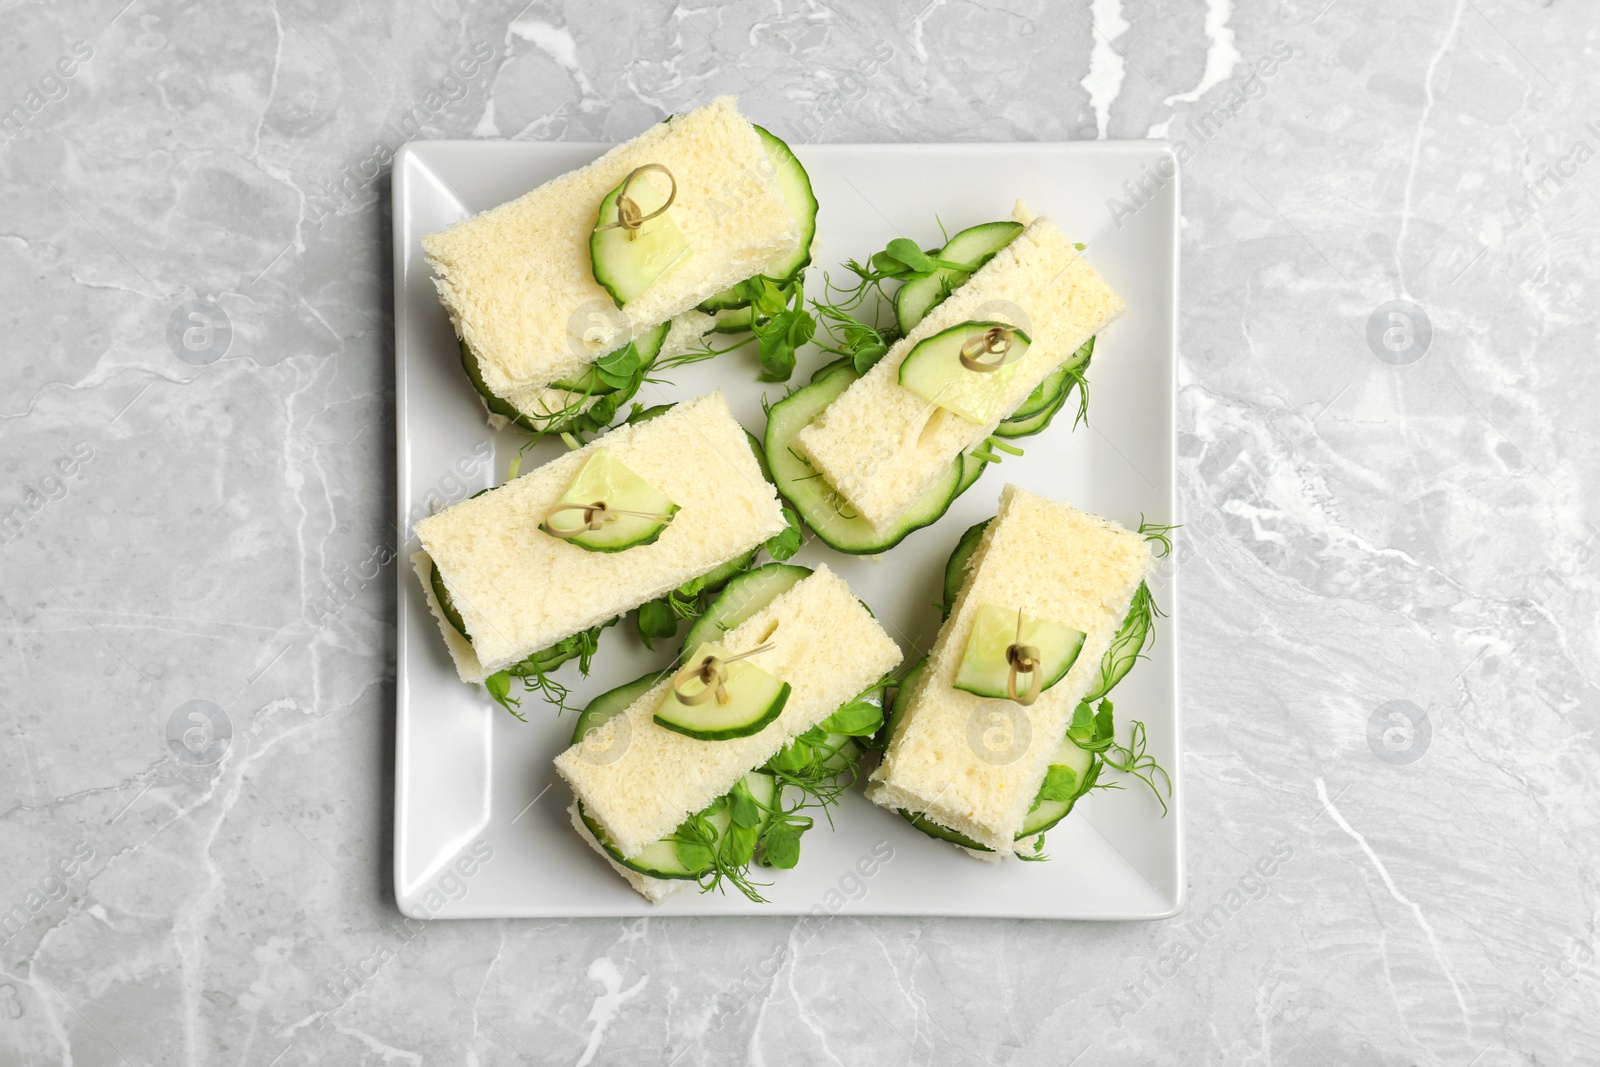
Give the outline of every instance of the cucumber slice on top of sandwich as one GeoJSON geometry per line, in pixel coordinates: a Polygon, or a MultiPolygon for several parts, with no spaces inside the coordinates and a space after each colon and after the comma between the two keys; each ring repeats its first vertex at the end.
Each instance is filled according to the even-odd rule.
{"type": "Polygon", "coordinates": [[[677,511],[679,507],[615,457],[607,448],[597,448],[539,528],[544,532],[590,551],[615,552],[655,542],[677,511]]]}
{"type": "Polygon", "coordinates": [[[953,684],[954,688],[980,696],[1028,703],[1060,681],[1076,661],[1085,639],[1083,632],[1054,622],[1033,617],[1015,609],[993,605],[979,606],[953,684]]]}
{"type": "Polygon", "coordinates": [[[691,247],[669,212],[677,193],[676,181],[666,168],[658,164],[648,164],[634,170],[602,199],[590,243],[592,273],[596,281],[608,291],[619,308],[624,306],[692,253],[691,247]]]}
{"type": "Polygon", "coordinates": [[[759,732],[780,715],[792,689],[789,684],[712,642],[698,646],[674,679],[674,686],[655,713],[653,721],[664,728],[701,740],[714,741],[745,737],[759,732]]]}
{"type": "Polygon", "coordinates": [[[898,373],[899,384],[933,404],[979,425],[988,424],[997,417],[1017,361],[1024,357],[1031,342],[1026,332],[1002,322],[968,321],[917,342],[901,363],[898,373]]]}

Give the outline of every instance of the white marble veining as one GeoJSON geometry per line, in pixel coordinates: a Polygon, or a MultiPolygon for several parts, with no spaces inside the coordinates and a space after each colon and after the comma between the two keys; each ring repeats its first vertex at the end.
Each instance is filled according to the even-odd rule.
{"type": "Polygon", "coordinates": [[[9,296],[0,371],[0,1064],[1009,1063],[1582,1065],[1600,1060],[1597,984],[1597,552],[1593,242],[1596,225],[1594,19],[1574,1],[1193,0],[712,4],[530,3],[181,5],[107,2],[7,5],[0,82],[0,263],[9,296]],[[722,91],[795,141],[1064,139],[1164,135],[1185,146],[1181,424],[1190,910],[1168,923],[1117,925],[905,920],[403,922],[390,885],[394,535],[387,159],[407,136],[618,139],[722,91]],[[232,729],[220,760],[197,764],[174,739],[223,720],[232,729]],[[197,300],[226,313],[227,336],[188,316],[197,300]]]}

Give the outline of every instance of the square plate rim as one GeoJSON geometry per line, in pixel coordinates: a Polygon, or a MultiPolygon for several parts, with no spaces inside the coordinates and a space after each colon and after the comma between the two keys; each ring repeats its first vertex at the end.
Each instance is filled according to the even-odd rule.
{"type": "MultiPolygon", "coordinates": [[[[1124,155],[1156,162],[1163,158],[1174,160],[1174,174],[1163,181],[1171,196],[1170,256],[1165,257],[1163,275],[1170,298],[1167,345],[1161,354],[1173,383],[1163,406],[1171,436],[1172,483],[1166,488],[1173,517],[1178,517],[1176,457],[1182,198],[1182,171],[1169,140],[1153,138],[1103,141],[839,142],[794,145],[799,154],[831,155],[865,151],[887,154],[954,151],[965,154],[1056,154],[1124,155]]],[[[403,503],[408,473],[406,360],[408,327],[406,274],[408,228],[403,216],[412,195],[411,160],[432,170],[428,157],[451,151],[534,153],[553,151],[600,154],[618,141],[534,141],[463,139],[429,139],[406,142],[394,154],[390,195],[395,368],[396,526],[404,533],[403,547],[413,543],[403,503]]],[[[1166,908],[1072,916],[1001,907],[983,911],[954,911],[941,907],[877,906],[840,912],[852,916],[948,917],[968,919],[1027,919],[1037,921],[1160,921],[1184,912],[1189,894],[1186,877],[1187,836],[1184,821],[1181,625],[1174,624],[1166,636],[1171,651],[1174,794],[1171,801],[1176,888],[1166,908]]],[[[647,916],[662,918],[751,918],[749,913],[670,914],[640,898],[629,907],[574,908],[481,906],[471,904],[431,915],[417,908],[417,898],[402,893],[403,819],[408,810],[407,767],[401,757],[407,741],[403,711],[408,699],[402,643],[397,635],[395,704],[393,882],[395,903],[404,916],[418,918],[605,918],[647,916]]],[[[396,635],[404,618],[409,566],[397,566],[396,635]]],[[[1181,568],[1174,566],[1167,581],[1175,623],[1181,619],[1181,568]]],[[[775,907],[753,916],[790,919],[808,912],[775,907]]],[[[496,205],[467,205],[474,213],[496,205]]]]}

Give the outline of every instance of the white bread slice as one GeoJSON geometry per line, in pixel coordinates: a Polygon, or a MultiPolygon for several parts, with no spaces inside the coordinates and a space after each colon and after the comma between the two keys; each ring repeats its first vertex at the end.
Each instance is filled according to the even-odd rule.
{"type": "Polygon", "coordinates": [[[868,798],[885,807],[919,813],[1005,855],[1016,851],[1016,837],[1079,701],[1098,679],[1101,661],[1154,557],[1145,538],[1112,522],[1008,485],[1001,495],[999,511],[974,552],[965,583],[935,642],[926,667],[867,790],[868,798]],[[980,697],[951,687],[979,607],[986,604],[1003,605],[1083,631],[1087,635],[1073,668],[1030,707],[980,697]],[[979,757],[984,728],[995,725],[987,710],[997,704],[1011,717],[1017,748],[993,763],[979,757]]]}
{"type": "MultiPolygon", "coordinates": [[[[899,367],[912,348],[923,339],[969,320],[1007,321],[1026,329],[1032,341],[1024,357],[1016,363],[999,411],[1011,413],[1058,366],[1123,312],[1125,304],[1049,219],[1040,216],[1029,222],[1023,232],[953,293],[796,436],[796,444],[818,470],[877,530],[890,526],[961,455],[992,433],[1000,418],[984,427],[939,408],[899,384],[899,367]]],[[[1031,217],[1019,201],[1018,221],[1031,217]]]]}
{"type": "Polygon", "coordinates": [[[476,681],[580,631],[620,615],[760,545],[786,526],[774,489],[762,475],[743,428],[734,419],[720,391],[679,404],[657,418],[636,425],[619,427],[519,478],[418,522],[414,528],[424,551],[435,564],[472,638],[471,657],[464,654],[449,625],[440,620],[463,681],[476,681]],[[613,553],[591,552],[536,529],[595,450],[602,447],[680,507],[656,542],[613,553]]]}
{"type": "Polygon", "coordinates": [[[599,728],[590,748],[577,744],[555,758],[555,767],[572,788],[586,810],[624,856],[632,856],[677,828],[685,818],[728,792],[743,775],[762,765],[797,735],[816,725],[900,663],[902,653],[842,578],[821,566],[726,635],[722,645],[736,654],[770,641],[775,647],[750,657],[749,662],[790,684],[792,690],[779,717],[757,734],[731,740],[701,741],[657,726],[652,717],[672,685],[669,677],[640,697],[634,704],[599,728]],[[604,761],[585,756],[594,750],[606,753],[604,761]]]}
{"type": "MultiPolygon", "coordinates": [[[[555,414],[565,419],[588,410],[599,398],[541,385],[516,390],[504,399],[529,416],[536,429],[546,425],[543,417],[555,414]]],[[[667,335],[656,357],[658,361],[682,354],[695,346],[716,323],[713,316],[695,310],[684,313],[673,318],[667,335]]],[[[488,411],[485,403],[486,421],[495,430],[503,430],[510,422],[505,416],[488,411]]]]}
{"type": "Polygon", "coordinates": [[[555,179],[514,200],[422,238],[439,294],[458,334],[476,353],[485,384],[499,397],[578,373],[586,363],[628,342],[640,332],[695,307],[711,295],[757,273],[772,257],[795,249],[799,235],[759,136],[737,109],[734,97],[726,96],[649,129],[582,168],[555,179]],[[691,255],[654,282],[617,314],[611,297],[592,277],[589,243],[602,198],[646,162],[667,166],[679,189],[669,213],[691,247],[691,255]]]}
{"type": "Polygon", "coordinates": [[[578,811],[578,805],[575,800],[568,808],[569,816],[575,829],[591,848],[601,856],[612,869],[625,878],[634,889],[652,903],[658,903],[679,891],[685,884],[694,884],[686,879],[661,879],[645,875],[619,864],[598,842],[583,821],[578,811]]]}

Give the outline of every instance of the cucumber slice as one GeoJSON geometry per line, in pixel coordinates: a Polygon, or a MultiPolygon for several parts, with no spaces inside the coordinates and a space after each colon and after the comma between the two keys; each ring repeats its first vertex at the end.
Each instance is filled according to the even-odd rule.
{"type": "Polygon", "coordinates": [[[986,519],[970,527],[962,534],[950,556],[944,572],[942,610],[946,619],[952,609],[966,578],[967,565],[976,549],[986,528],[993,519],[986,519]]]}
{"type": "Polygon", "coordinates": [[[1051,373],[1018,409],[998,424],[994,435],[1004,438],[1019,438],[1042,432],[1065,405],[1077,383],[1082,370],[1088,364],[1094,348],[1095,338],[1091,337],[1061,366],[1051,373]]]}
{"type": "Polygon", "coordinates": [[[603,198],[590,240],[591,266],[594,278],[612,297],[617,306],[623,307],[692,253],[690,247],[669,211],[644,222],[633,232],[618,224],[618,200],[625,190],[642,214],[648,215],[666,203],[671,186],[665,176],[656,171],[636,171],[603,198]]]}
{"type": "Polygon", "coordinates": [[[592,364],[571,378],[560,379],[550,383],[550,388],[589,395],[601,395],[616,391],[614,387],[604,382],[596,372],[592,364]]]}
{"type": "MultiPolygon", "coordinates": [[[[595,820],[591,818],[579,801],[578,813],[585,826],[612,859],[629,870],[655,878],[697,880],[713,867],[704,848],[680,849],[676,832],[648,845],[633,857],[624,858],[595,820]],[[685,853],[695,855],[697,861],[692,864],[685,862],[685,853]]],[[[777,806],[777,782],[772,775],[757,771],[746,774],[740,783],[762,810],[761,828],[766,825],[777,806]]],[[[725,795],[700,813],[714,829],[716,836],[712,849],[718,851],[731,823],[731,815],[725,795]]]]}
{"type": "Polygon", "coordinates": [[[943,826],[929,819],[924,815],[911,813],[903,809],[897,809],[900,815],[904,818],[915,828],[930,837],[952,843],[976,851],[990,852],[992,849],[956,831],[943,826]]]}
{"type": "MultiPolygon", "coordinates": [[[[624,858],[595,820],[591,818],[579,801],[578,813],[585,826],[612,859],[629,870],[655,878],[696,880],[713,868],[704,848],[680,849],[676,832],[648,845],[633,857],[624,858]],[[691,864],[684,861],[685,852],[696,856],[698,861],[691,864]]],[[[761,828],[767,824],[778,805],[778,787],[775,777],[759,770],[745,775],[739,782],[762,810],[761,828]]],[[[719,850],[732,820],[726,796],[715,801],[700,813],[713,828],[717,836],[711,851],[719,850]]]]}
{"type": "Polygon", "coordinates": [[[581,744],[586,734],[629,707],[665,676],[667,671],[650,673],[600,694],[591,700],[580,713],[574,727],[571,744],[581,744]]]}
{"type": "Polygon", "coordinates": [[[812,242],[814,238],[818,205],[807,173],[787,144],[761,126],[755,125],[789,211],[801,236],[795,250],[768,262],[760,272],[781,286],[791,283],[810,263],[812,242]]]}
{"type": "Polygon", "coordinates": [[[437,567],[430,559],[430,584],[441,612],[445,619],[459,634],[470,642],[470,636],[437,567]]]}
{"type": "Polygon", "coordinates": [[[1068,382],[1068,370],[1064,365],[1051,372],[1018,408],[1001,423],[1025,420],[1058,404],[1070,389],[1068,382]]]}
{"type": "Polygon", "coordinates": [[[530,422],[530,417],[508,401],[491,392],[482,378],[481,371],[476,355],[465,341],[461,339],[459,346],[463,367],[471,383],[482,399],[488,411],[501,416],[522,428],[533,432],[537,432],[537,427],[530,422]]]}
{"type": "Polygon", "coordinates": [[[1031,436],[1045,430],[1064,404],[1066,397],[1062,396],[1051,406],[1026,418],[1015,418],[1001,421],[993,432],[995,436],[1010,439],[1031,436]]]}
{"type": "Polygon", "coordinates": [[[582,508],[603,505],[612,512],[599,528],[574,534],[569,531],[582,529],[587,512],[580,510],[552,511],[555,520],[548,518],[538,527],[545,532],[591,551],[614,552],[655,542],[678,509],[677,505],[652,487],[604,448],[598,448],[586,463],[557,505],[582,508]]]}
{"type": "Polygon", "coordinates": [[[720,641],[724,634],[750,618],[798,582],[814,573],[810,568],[780,563],[770,563],[729,580],[721,593],[694,623],[686,635],[683,646],[685,651],[720,641]]]}
{"type": "Polygon", "coordinates": [[[902,335],[908,334],[931,310],[945,299],[951,291],[966,281],[972,273],[984,264],[1022,232],[1022,224],[1008,221],[981,224],[959,232],[937,254],[939,258],[954,262],[971,263],[972,269],[968,271],[940,268],[927,277],[913,279],[902,285],[895,297],[895,313],[902,335]]]}
{"type": "Polygon", "coordinates": [[[737,293],[734,288],[729,287],[714,294],[698,305],[697,310],[710,314],[747,307],[749,301],[737,293]]]}
{"type": "Polygon", "coordinates": [[[630,860],[623,857],[596,821],[591,818],[580,801],[578,805],[578,813],[585,826],[611,859],[630,870],[656,878],[671,879],[697,879],[700,873],[685,866],[678,857],[675,844],[670,836],[649,844],[630,860]]]}
{"type": "Polygon", "coordinates": [[[1075,384],[1074,372],[1080,372],[1088,364],[1095,345],[1095,339],[1092,335],[1072,356],[1048,375],[1030,395],[1005,421],[1014,422],[1027,419],[1053,406],[1057,406],[1071,391],[1075,384]]]}
{"type": "Polygon", "coordinates": [[[852,358],[848,357],[842,357],[820,367],[812,374],[808,384],[814,384],[841,373],[851,375],[850,382],[859,376],[855,374],[852,358]]]}
{"type": "Polygon", "coordinates": [[[1025,356],[1031,341],[1026,333],[998,322],[973,321],[960,324],[926,338],[915,345],[900,365],[897,379],[902,386],[942,408],[979,425],[990,423],[999,413],[1004,393],[1014,373],[1014,363],[1025,356]],[[977,371],[967,368],[961,361],[962,347],[975,340],[981,340],[985,331],[994,327],[1011,329],[1012,338],[1006,364],[993,371],[977,371]]]}
{"type": "MultiPolygon", "coordinates": [[[[800,236],[795,250],[770,260],[759,273],[782,288],[793,283],[810,263],[818,204],[807,173],[786,143],[759,125],[755,125],[783,196],[800,236]]],[[[750,316],[724,318],[721,313],[748,309],[748,301],[731,287],[712,295],[699,305],[698,310],[717,315],[716,332],[731,333],[748,331],[753,322],[750,316]]]]}
{"type": "Polygon", "coordinates": [[[750,332],[756,320],[754,309],[747,305],[743,307],[715,311],[715,322],[712,332],[728,334],[750,332]]]}
{"type": "Polygon", "coordinates": [[[1138,660],[1149,641],[1155,615],[1159,613],[1146,583],[1141,582],[1128,611],[1102,660],[1100,676],[1096,686],[1084,699],[1088,701],[1100,700],[1124,677],[1138,660]]]}
{"type": "Polygon", "coordinates": [[[987,461],[970,454],[963,454],[960,458],[962,465],[961,477],[956,490],[957,497],[963,493],[976,482],[988,465],[987,461]]]}
{"type": "MultiPolygon", "coordinates": [[[[662,727],[700,740],[715,741],[744,737],[758,732],[779,717],[791,691],[790,685],[744,659],[724,663],[723,690],[727,699],[715,696],[699,704],[687,704],[674,692],[668,694],[654,715],[654,721],[662,727]]],[[[700,664],[713,657],[725,661],[731,654],[719,645],[710,642],[699,645],[685,663],[689,666],[700,664]]],[[[691,688],[698,690],[699,682],[690,682],[691,688]]]]}
{"type": "Polygon", "coordinates": [[[693,593],[710,592],[720,590],[734,577],[747,570],[753,560],[757,550],[752,550],[716,567],[705,575],[685,585],[695,587],[693,593]]]}
{"type": "MultiPolygon", "coordinates": [[[[1065,675],[1077,659],[1085,638],[1084,632],[1049,621],[1022,615],[1019,635],[1019,614],[1016,610],[994,605],[981,605],[978,610],[952,687],[984,697],[1008,699],[1007,687],[1011,670],[1007,655],[1008,648],[1015,642],[1038,649],[1042,679],[1040,692],[1048,690],[1065,675]]],[[[1019,694],[1031,685],[1031,679],[1019,672],[1017,687],[1019,694]]]]}
{"type": "Polygon", "coordinates": [[[745,432],[748,443],[756,459],[763,478],[770,483],[773,479],[772,472],[766,458],[764,445],[762,441],[747,430],[745,432]]]}
{"type": "Polygon", "coordinates": [[[1051,768],[1065,768],[1072,772],[1076,785],[1075,791],[1066,799],[1047,800],[1036,798],[1035,806],[1025,818],[1022,828],[1014,837],[1019,840],[1047,831],[1058,823],[1070,813],[1077,799],[1081,798],[1093,784],[1098,775],[1097,762],[1092,753],[1079,747],[1071,738],[1064,736],[1051,760],[1051,768]]]}
{"type": "Polygon", "coordinates": [[[864,751],[858,739],[850,736],[830,733],[818,747],[827,750],[833,750],[833,754],[827,757],[822,763],[823,769],[836,773],[841,773],[855,765],[864,751]]]}
{"type": "Polygon", "coordinates": [[[878,554],[895,546],[910,533],[939,519],[962,489],[967,460],[959,456],[921,498],[912,504],[892,528],[881,532],[850,510],[847,503],[800,455],[793,445],[794,437],[858,377],[845,359],[820,370],[811,383],[770,407],[764,445],[776,488],[818,537],[835,550],[850,554],[878,554]]]}
{"type": "Polygon", "coordinates": [[[887,710],[883,737],[885,745],[894,732],[910,703],[910,694],[928,666],[928,656],[923,656],[910,668],[897,685],[894,698],[887,710]]]}

